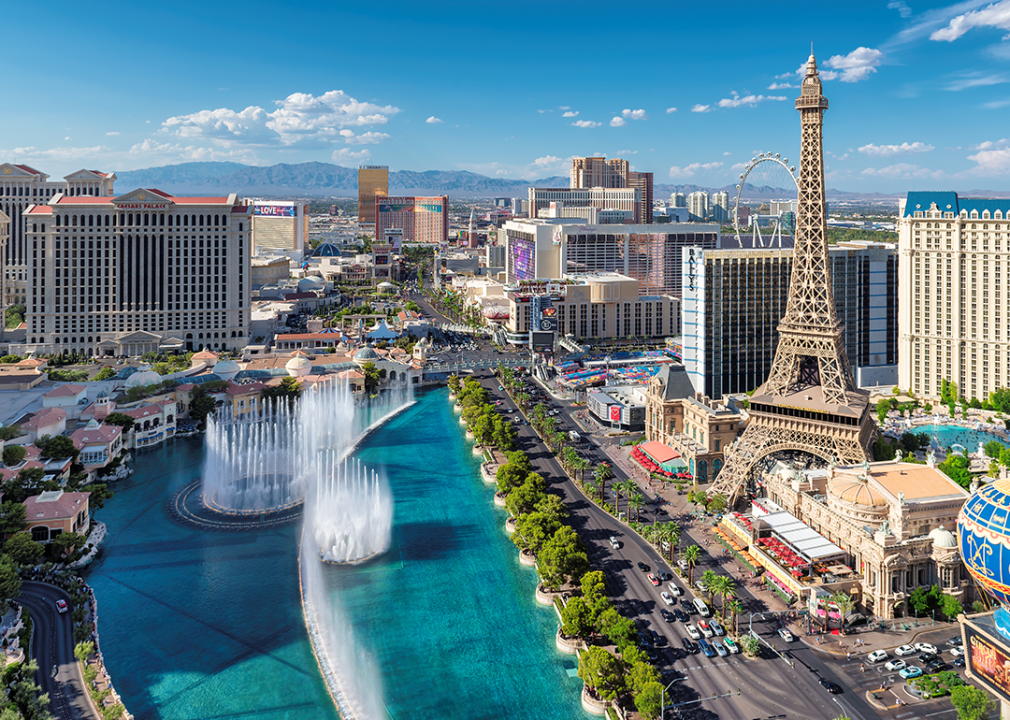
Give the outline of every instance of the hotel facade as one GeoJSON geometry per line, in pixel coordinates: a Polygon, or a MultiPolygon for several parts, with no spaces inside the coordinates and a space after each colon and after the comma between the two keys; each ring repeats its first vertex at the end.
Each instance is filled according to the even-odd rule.
{"type": "Polygon", "coordinates": [[[393,245],[393,252],[399,254],[402,242],[414,242],[444,244],[448,241],[448,196],[438,196],[382,197],[376,198],[374,210],[376,242],[393,245]]]}
{"type": "Polygon", "coordinates": [[[2,163],[0,167],[0,211],[6,214],[10,221],[10,238],[3,256],[4,279],[2,299],[5,305],[18,303],[25,304],[27,300],[28,270],[28,259],[23,214],[29,206],[48,202],[54,195],[103,197],[112,196],[116,174],[83,169],[66,176],[62,182],[51,182],[48,175],[27,165],[2,163]]]}
{"type": "Polygon", "coordinates": [[[904,298],[899,309],[899,386],[925,399],[940,399],[943,380],[956,383],[959,397],[985,401],[994,390],[1010,385],[1010,313],[1004,271],[1010,276],[1010,199],[963,199],[953,192],[911,192],[899,205],[900,282],[904,298]]]}
{"type": "Polygon", "coordinates": [[[118,197],[55,194],[46,204],[33,204],[23,211],[30,291],[27,295],[27,352],[79,351],[95,355],[122,355],[125,349],[239,349],[247,345],[251,284],[250,253],[251,209],[235,197],[174,197],[157,190],[139,189],[118,197]]]}

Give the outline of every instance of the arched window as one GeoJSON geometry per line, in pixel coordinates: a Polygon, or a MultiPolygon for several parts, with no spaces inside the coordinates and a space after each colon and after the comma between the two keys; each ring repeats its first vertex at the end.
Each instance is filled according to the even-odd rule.
{"type": "Polygon", "coordinates": [[[32,541],[44,543],[49,541],[49,529],[44,526],[36,526],[31,529],[32,541]]]}
{"type": "Polygon", "coordinates": [[[94,216],[89,214],[88,219],[88,226],[90,227],[94,227],[94,216]]]}

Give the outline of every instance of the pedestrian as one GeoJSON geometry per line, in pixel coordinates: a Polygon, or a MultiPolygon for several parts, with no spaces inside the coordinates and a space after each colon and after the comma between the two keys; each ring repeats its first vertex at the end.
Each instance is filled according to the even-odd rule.
{"type": "Polygon", "coordinates": [[[865,664],[861,664],[860,666],[860,670],[861,672],[865,672],[865,664]]]}
{"type": "Polygon", "coordinates": [[[851,660],[851,652],[848,652],[847,655],[847,661],[851,660]]]}

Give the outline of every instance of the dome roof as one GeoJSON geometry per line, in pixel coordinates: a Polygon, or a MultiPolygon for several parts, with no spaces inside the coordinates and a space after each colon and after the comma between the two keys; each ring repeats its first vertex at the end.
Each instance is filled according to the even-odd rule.
{"type": "Polygon", "coordinates": [[[311,292],[322,288],[325,284],[325,280],[318,276],[308,276],[298,280],[297,287],[299,292],[311,292]]]}
{"type": "Polygon", "coordinates": [[[850,476],[841,475],[829,484],[828,489],[829,494],[840,500],[856,505],[868,507],[884,507],[888,504],[886,499],[866,483],[850,476]]]}
{"type": "Polygon", "coordinates": [[[109,397],[109,394],[103,388],[98,394],[96,399],[101,400],[109,397]]]}
{"type": "Polygon", "coordinates": [[[396,286],[387,281],[383,281],[376,286],[379,288],[392,288],[396,286]]]}
{"type": "Polygon", "coordinates": [[[379,358],[379,356],[372,347],[365,346],[358,350],[353,357],[354,360],[374,360],[379,358]]]}
{"type": "Polygon", "coordinates": [[[233,360],[225,359],[216,363],[213,369],[214,374],[218,375],[223,380],[231,380],[237,373],[241,371],[241,366],[233,360]]]}
{"type": "Polygon", "coordinates": [[[312,363],[302,352],[296,352],[286,364],[285,368],[289,375],[293,377],[300,377],[309,373],[312,368],[312,363]]]}
{"type": "Polygon", "coordinates": [[[143,369],[133,374],[127,379],[126,384],[127,389],[140,386],[142,387],[161,383],[162,379],[160,375],[152,370],[148,369],[143,369]]]}
{"type": "Polygon", "coordinates": [[[956,548],[958,545],[956,536],[942,525],[928,533],[935,546],[950,548],[956,548]]]}

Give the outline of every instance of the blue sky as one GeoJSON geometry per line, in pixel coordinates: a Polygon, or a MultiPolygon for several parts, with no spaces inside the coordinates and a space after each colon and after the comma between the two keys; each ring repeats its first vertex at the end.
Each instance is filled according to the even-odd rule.
{"type": "Polygon", "coordinates": [[[0,112],[0,159],[29,163],[57,177],[82,167],[118,171],[198,160],[230,160],[257,165],[312,161],[385,164],[396,170],[463,169],[514,179],[566,173],[571,155],[625,156],[637,170],[654,171],[656,183],[727,185],[756,151],[774,151],[798,160],[797,70],[805,62],[812,40],[831,107],[826,115],[825,144],[829,186],[852,191],[902,193],[910,189],[1010,189],[1010,1],[944,4],[897,0],[837,3],[749,2],[697,3],[387,2],[222,3],[181,1],[101,8],[56,0],[41,14],[30,2],[5,6],[5,101],[0,112]]]}

